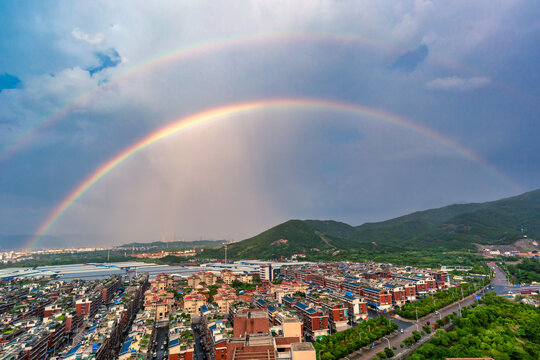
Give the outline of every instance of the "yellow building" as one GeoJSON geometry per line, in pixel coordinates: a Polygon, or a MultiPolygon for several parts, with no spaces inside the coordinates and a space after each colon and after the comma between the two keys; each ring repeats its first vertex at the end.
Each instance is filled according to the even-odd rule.
{"type": "Polygon", "coordinates": [[[206,304],[207,300],[206,296],[196,291],[192,291],[192,292],[184,297],[184,305],[183,303],[184,312],[188,313],[192,315],[196,315],[199,311],[201,306],[202,306],[206,304]]]}
{"type": "Polygon", "coordinates": [[[170,292],[163,290],[158,290],[155,288],[151,288],[145,292],[145,304],[144,302],[145,309],[149,310],[155,313],[155,318],[159,320],[167,319],[169,315],[175,308],[175,303],[174,294],[170,292]]]}
{"type": "Polygon", "coordinates": [[[236,291],[227,285],[223,285],[223,287],[217,290],[217,294],[214,297],[214,301],[217,305],[221,314],[228,314],[231,305],[238,300],[238,296],[236,295],[236,291]]]}
{"type": "Polygon", "coordinates": [[[229,285],[232,284],[233,281],[236,280],[236,275],[231,271],[227,269],[225,269],[221,271],[221,277],[224,283],[229,285]]]}
{"type": "Polygon", "coordinates": [[[187,279],[188,287],[195,288],[202,283],[204,283],[208,286],[211,285],[215,285],[218,280],[218,276],[217,276],[211,272],[210,272],[201,271],[196,274],[194,274],[190,275],[187,279]]]}
{"type": "Polygon", "coordinates": [[[158,274],[156,278],[150,281],[150,288],[156,287],[159,290],[165,290],[173,287],[174,285],[173,277],[167,274],[158,274]]]}
{"type": "Polygon", "coordinates": [[[282,327],[283,337],[302,337],[302,330],[303,322],[299,320],[299,318],[295,316],[293,317],[284,317],[281,322],[282,327]]]}
{"type": "Polygon", "coordinates": [[[244,283],[253,283],[253,277],[251,275],[247,274],[238,274],[236,279],[244,283]]]}
{"type": "Polygon", "coordinates": [[[291,344],[291,360],[316,360],[316,355],[315,350],[313,344],[309,342],[305,342],[303,343],[295,343],[291,344]]]}

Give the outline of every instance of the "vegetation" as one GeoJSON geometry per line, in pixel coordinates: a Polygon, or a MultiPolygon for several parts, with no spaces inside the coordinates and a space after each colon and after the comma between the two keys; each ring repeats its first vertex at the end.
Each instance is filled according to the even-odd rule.
{"type": "MultiPolygon", "coordinates": [[[[328,237],[328,233],[321,230],[343,232],[347,232],[343,229],[354,229],[349,225],[333,221],[311,221],[291,220],[270,229],[256,236],[228,246],[228,255],[231,259],[236,258],[250,258],[269,259],[292,256],[293,254],[332,249],[337,249],[336,244],[332,244],[332,240],[322,239],[328,237]]],[[[209,249],[204,251],[204,255],[208,257],[218,257],[222,256],[223,250],[218,251],[209,249]]],[[[339,248],[345,247],[345,242],[341,241],[336,237],[339,248]]]]}
{"type": "Polygon", "coordinates": [[[404,339],[403,343],[407,346],[411,346],[413,344],[417,342],[421,339],[421,334],[417,331],[416,330],[412,332],[412,336],[408,337],[409,338],[404,339]]]}
{"type": "Polygon", "coordinates": [[[467,284],[462,284],[461,286],[448,289],[448,290],[436,292],[433,296],[427,296],[420,300],[413,302],[404,304],[401,308],[396,309],[395,313],[407,319],[413,319],[420,318],[457,301],[463,297],[470,295],[482,286],[486,285],[491,279],[487,278],[481,281],[473,281],[473,283],[467,284]]]}
{"type": "Polygon", "coordinates": [[[236,290],[239,291],[249,291],[257,289],[255,284],[242,282],[238,280],[234,280],[231,284],[230,286],[236,290]]]}
{"type": "Polygon", "coordinates": [[[391,333],[397,329],[398,325],[382,316],[379,316],[376,320],[371,319],[347,330],[323,337],[314,342],[313,344],[317,353],[317,358],[321,354],[322,359],[318,358],[318,360],[332,360],[339,359],[365,346],[370,344],[386,335],[391,333]]]}
{"type": "Polygon", "coordinates": [[[506,265],[505,269],[511,276],[511,282],[518,284],[523,283],[540,282],[540,260],[533,258],[525,258],[520,263],[513,265],[506,265]]]}
{"type": "MultiPolygon", "coordinates": [[[[482,203],[453,205],[414,213],[386,221],[375,223],[368,223],[355,227],[337,221],[291,220],[276,226],[258,235],[240,242],[229,245],[228,252],[230,258],[250,258],[269,259],[285,257],[300,253],[308,255],[308,260],[343,260],[368,259],[378,261],[370,255],[383,259],[388,259],[388,255],[392,255],[391,260],[381,260],[394,263],[404,252],[414,260],[421,262],[422,254],[427,252],[430,257],[440,256],[442,260],[439,264],[451,261],[451,256],[441,256],[441,252],[476,251],[474,243],[487,244],[509,244],[522,237],[524,232],[531,237],[540,237],[540,189],[514,197],[491,202],[482,203]]],[[[223,257],[223,249],[209,249],[203,253],[205,257],[223,257]]]]}
{"type": "Polygon", "coordinates": [[[217,293],[217,289],[221,288],[223,286],[219,285],[209,285],[208,287],[209,293],[209,297],[208,302],[211,303],[214,301],[214,297],[217,293]]]}
{"type": "Polygon", "coordinates": [[[414,360],[454,358],[460,357],[505,359],[537,359],[540,352],[540,310],[528,305],[519,304],[493,294],[488,294],[481,302],[483,306],[477,306],[473,309],[464,309],[462,317],[453,317],[454,331],[437,330],[430,342],[419,348],[410,358],[414,360]]]}
{"type": "MultiPolygon", "coordinates": [[[[487,244],[509,244],[526,234],[532,238],[540,238],[540,189],[514,197],[486,203],[452,205],[440,208],[417,212],[382,222],[368,223],[355,227],[338,221],[291,220],[267,230],[251,238],[227,246],[229,259],[251,258],[270,259],[289,257],[295,254],[306,254],[306,261],[364,261],[368,260],[403,265],[435,267],[442,265],[476,266],[482,259],[477,253],[474,243],[487,244]]],[[[26,267],[94,262],[109,262],[126,261],[129,252],[139,252],[136,247],[176,250],[204,247],[205,251],[192,258],[169,256],[159,259],[138,259],[138,261],[146,261],[172,265],[224,257],[224,247],[220,241],[196,241],[192,242],[156,242],[148,244],[133,243],[116,250],[69,254],[41,255],[36,259],[13,264],[1,264],[0,268],[18,266],[26,267]]],[[[517,277],[532,281],[535,270],[516,265],[517,277]]],[[[472,269],[473,274],[490,272],[483,265],[472,269]]]]}

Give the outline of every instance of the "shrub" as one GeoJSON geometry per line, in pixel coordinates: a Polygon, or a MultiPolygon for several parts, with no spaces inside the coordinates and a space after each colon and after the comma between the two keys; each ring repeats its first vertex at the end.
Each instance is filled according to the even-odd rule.
{"type": "Polygon", "coordinates": [[[390,358],[394,356],[394,354],[393,350],[387,347],[384,350],[385,353],[388,358],[390,358]]]}

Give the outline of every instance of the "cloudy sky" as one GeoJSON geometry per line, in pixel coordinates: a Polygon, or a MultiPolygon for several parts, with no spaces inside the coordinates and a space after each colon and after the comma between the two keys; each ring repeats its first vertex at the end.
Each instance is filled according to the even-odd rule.
{"type": "Polygon", "coordinates": [[[533,1],[325,1],[127,1],[62,1],[4,2],[0,11],[0,235],[32,235],[76,187],[119,152],[163,126],[193,114],[222,106],[272,99],[308,98],[353,104],[400,117],[414,126],[398,126],[386,117],[311,106],[260,107],[196,125],[153,144],[112,169],[67,209],[46,235],[70,237],[75,245],[117,243],[173,238],[244,239],[290,218],[336,219],[356,225],[453,203],[494,200],[540,187],[540,5],[533,1]]]}

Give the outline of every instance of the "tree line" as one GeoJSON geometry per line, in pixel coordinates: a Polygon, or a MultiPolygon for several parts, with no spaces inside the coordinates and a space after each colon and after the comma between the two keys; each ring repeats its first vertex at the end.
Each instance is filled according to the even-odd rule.
{"type": "Polygon", "coordinates": [[[489,358],[505,360],[516,359],[532,360],[540,358],[540,310],[535,307],[515,302],[502,297],[498,297],[493,292],[485,296],[479,306],[475,306],[471,309],[464,309],[461,316],[451,316],[455,329],[451,331],[437,330],[432,339],[417,350],[409,359],[415,360],[458,358],[489,358]]]}
{"type": "Polygon", "coordinates": [[[383,316],[380,316],[376,319],[370,319],[344,331],[335,333],[329,336],[322,337],[321,339],[316,340],[313,344],[317,353],[317,360],[336,360],[341,358],[397,330],[398,325],[383,316]]]}
{"type": "Polygon", "coordinates": [[[432,296],[427,296],[417,301],[406,303],[400,308],[396,308],[395,313],[407,319],[413,319],[420,318],[455,302],[473,293],[481,287],[489,283],[490,279],[486,277],[485,279],[479,281],[473,279],[473,283],[463,284],[458,287],[454,287],[447,290],[437,292],[432,296]]]}

